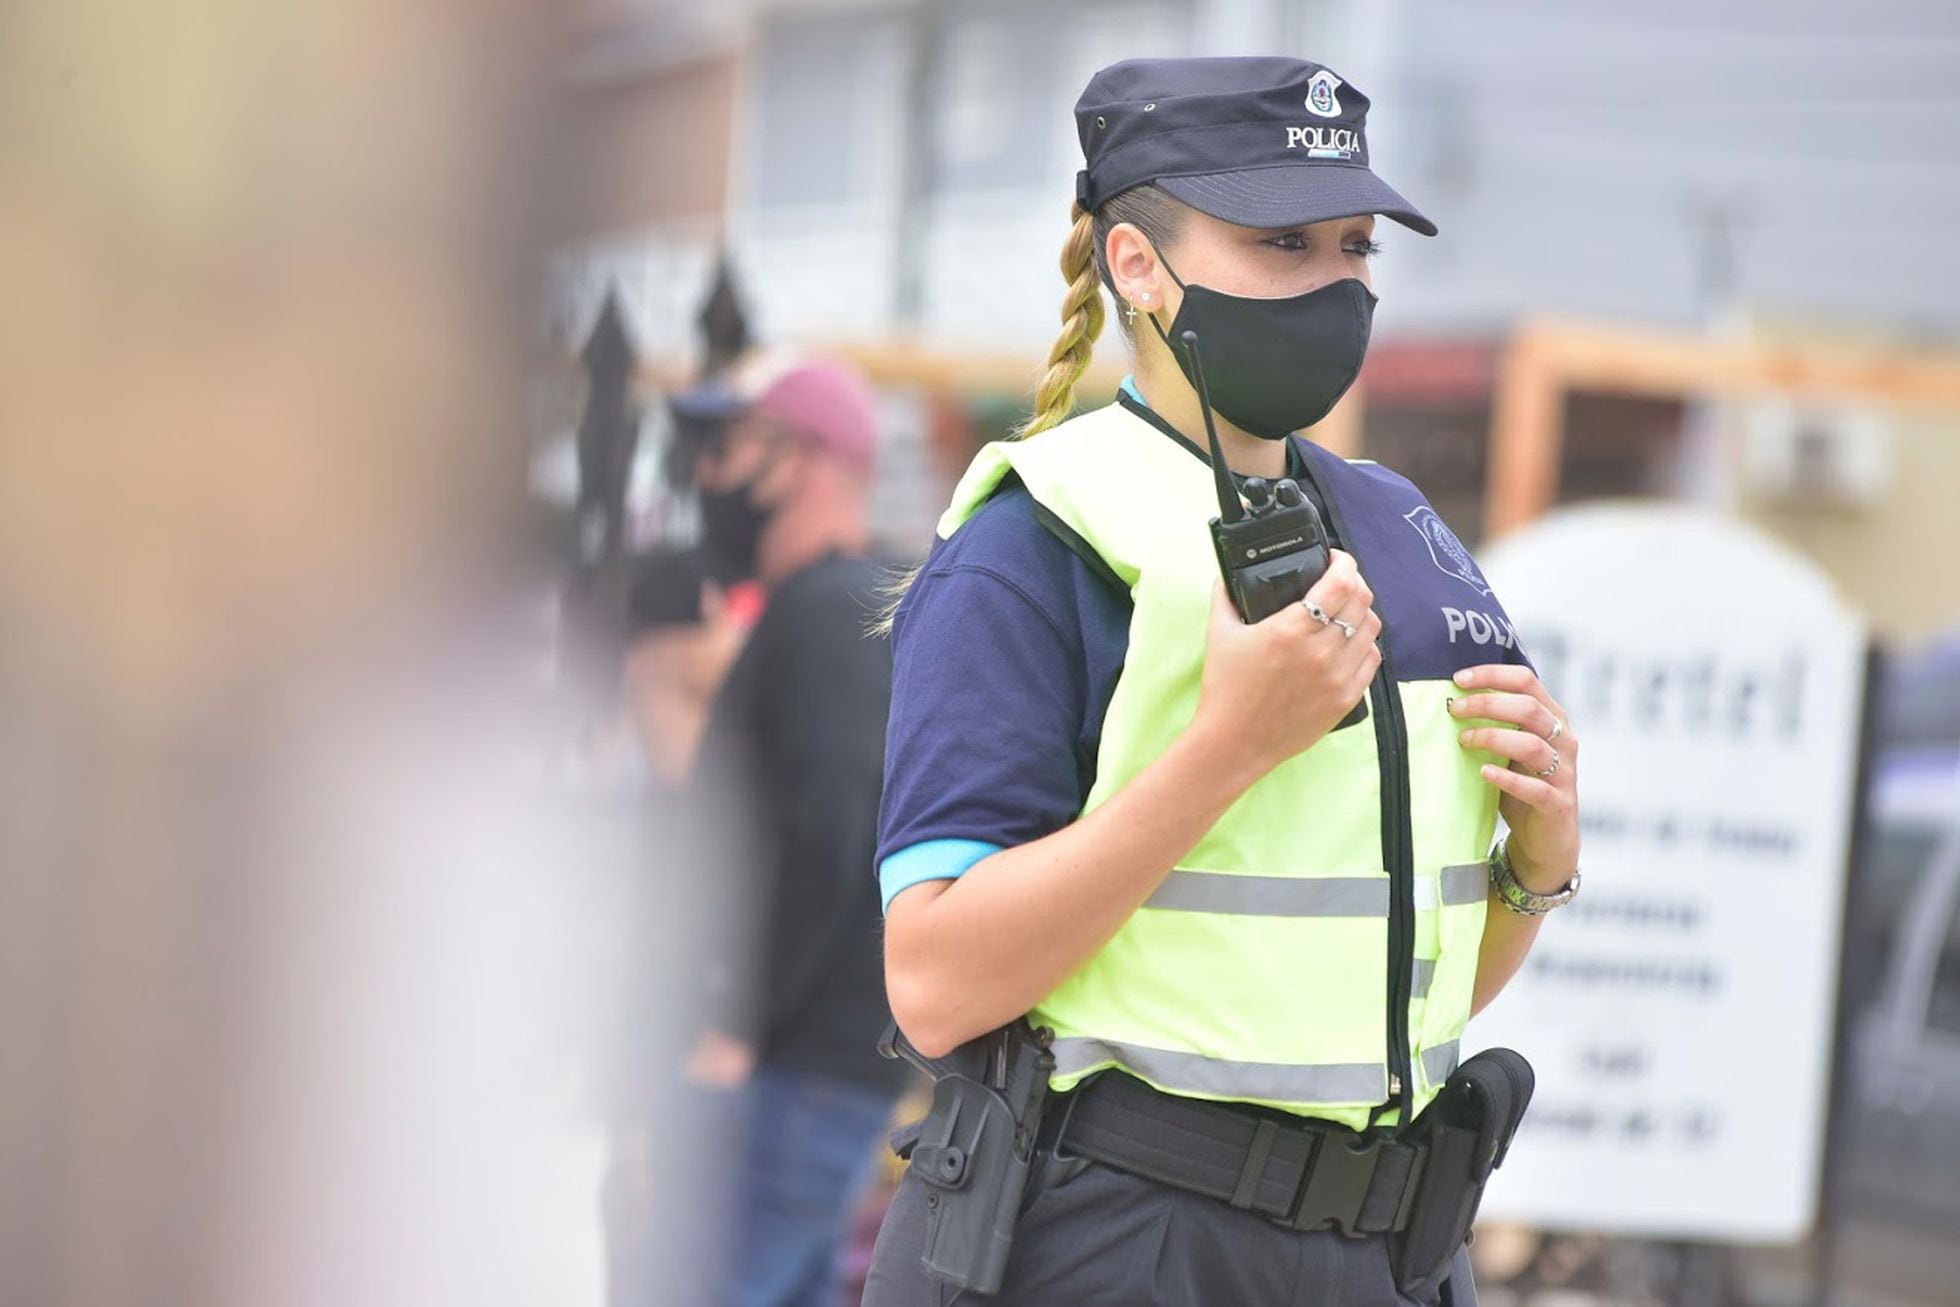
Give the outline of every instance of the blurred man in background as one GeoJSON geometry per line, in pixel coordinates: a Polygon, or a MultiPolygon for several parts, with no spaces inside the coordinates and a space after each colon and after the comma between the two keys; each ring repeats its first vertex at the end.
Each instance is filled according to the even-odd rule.
{"type": "Polygon", "coordinates": [[[745,629],[726,612],[727,595],[704,578],[698,553],[663,548],[648,551],[635,560],[627,601],[629,636],[622,670],[624,697],[641,747],[656,783],[663,788],[686,780],[713,697],[740,648],[745,629]]]}
{"type": "Polygon", "coordinates": [[[724,558],[752,562],[768,593],[767,605],[713,706],[696,771],[708,855],[699,873],[727,881],[748,960],[733,961],[688,1069],[696,1082],[730,1091],[737,1120],[731,1255],[718,1300],[743,1304],[827,1303],[835,1300],[837,1247],[854,1200],[871,1176],[877,1142],[904,1080],[902,1069],[874,1052],[887,1016],[878,939],[879,909],[872,866],[890,683],[888,647],[866,634],[883,568],[870,554],[865,516],[876,427],[875,399],[864,379],[837,363],[808,361],[780,372],[698,465],[706,547],[724,558]]]}

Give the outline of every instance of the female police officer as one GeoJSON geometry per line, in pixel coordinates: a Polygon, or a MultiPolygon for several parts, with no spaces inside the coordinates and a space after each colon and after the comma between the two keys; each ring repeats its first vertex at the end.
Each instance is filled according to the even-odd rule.
{"type": "MultiPolygon", "coordinates": [[[[1452,1235],[1434,1274],[1413,1288],[1393,1244],[1413,1202],[1417,1150],[1370,1147],[1415,1121],[1457,1069],[1460,1031],[1521,965],[1541,913],[1577,888],[1576,737],[1521,652],[1482,574],[1412,484],[1375,464],[1347,462],[1290,433],[1322,418],[1359,372],[1374,302],[1367,271],[1377,213],[1427,235],[1435,227],[1368,169],[1364,96],[1327,69],[1287,58],[1126,61],[1096,73],[1075,109],[1086,159],[1062,261],[1065,321],[1024,437],[983,450],[939,526],[941,538],[895,612],[895,680],[880,847],[888,993],[898,1025],[923,1053],[937,1057],[1023,1015],[1048,1032],[1055,1064],[1040,1148],[997,1301],[1091,1304],[1468,1301],[1468,1272],[1452,1235]],[[1320,509],[1336,552],[1304,601],[1248,626],[1223,594],[1207,528],[1213,487],[1188,332],[1195,334],[1226,461],[1238,476],[1294,477],[1320,509]],[[1116,404],[1063,422],[1103,319],[1102,286],[1122,305],[1136,365],[1116,404]],[[1499,809],[1511,833],[1490,850],[1499,809]],[[1366,720],[1342,724],[1365,696],[1366,720]]],[[[874,1307],[948,1301],[957,1294],[919,1266],[933,1195],[909,1173],[882,1230],[864,1301],[874,1307]]]]}

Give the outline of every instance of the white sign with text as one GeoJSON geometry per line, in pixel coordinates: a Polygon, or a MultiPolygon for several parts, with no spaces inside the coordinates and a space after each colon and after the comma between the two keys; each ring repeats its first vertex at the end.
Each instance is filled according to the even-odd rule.
{"type": "Polygon", "coordinates": [[[1581,737],[1582,895],[1549,918],[1523,971],[1470,1029],[1466,1047],[1512,1046],[1535,1064],[1538,1092],[1517,1142],[1489,1188],[1484,1217],[1646,1236],[1774,1242],[1799,1240],[1811,1226],[1817,1202],[1864,669],[1865,625],[1810,562],[1730,519],[1688,506],[1612,504],[1562,511],[1495,545],[1481,561],[1526,650],[1581,737]]]}

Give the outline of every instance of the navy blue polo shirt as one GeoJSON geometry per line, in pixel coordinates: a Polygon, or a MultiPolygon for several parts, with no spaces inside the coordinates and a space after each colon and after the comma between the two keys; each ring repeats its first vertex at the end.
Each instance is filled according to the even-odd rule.
{"type": "Polygon", "coordinates": [[[1127,593],[1110,584],[1037,520],[1031,493],[1015,482],[994,495],[951,539],[938,541],[897,610],[893,634],[894,668],[877,856],[883,903],[919,881],[954,878],[991,853],[1050,835],[1075,819],[1094,781],[1102,721],[1125,659],[1131,603],[1127,593]]]}
{"type": "MultiPolygon", "coordinates": [[[[920,881],[956,878],[987,855],[1049,835],[1075,820],[1094,784],[1102,722],[1126,658],[1132,604],[1127,590],[1087,561],[1040,521],[1032,495],[1012,477],[948,540],[937,540],[895,616],[893,686],[877,857],[883,902],[920,881]]],[[[1141,397],[1127,377],[1123,389],[1140,407],[1141,397]]]]}

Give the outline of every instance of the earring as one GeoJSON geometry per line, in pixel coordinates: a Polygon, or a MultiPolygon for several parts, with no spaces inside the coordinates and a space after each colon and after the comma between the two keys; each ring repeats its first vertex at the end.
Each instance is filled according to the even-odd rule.
{"type": "Polygon", "coordinates": [[[1126,324],[1133,326],[1137,311],[1135,303],[1125,302],[1126,324]]]}

